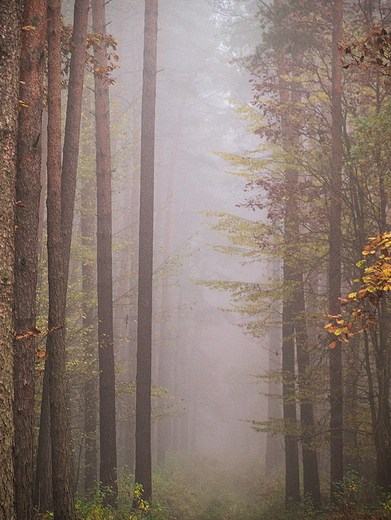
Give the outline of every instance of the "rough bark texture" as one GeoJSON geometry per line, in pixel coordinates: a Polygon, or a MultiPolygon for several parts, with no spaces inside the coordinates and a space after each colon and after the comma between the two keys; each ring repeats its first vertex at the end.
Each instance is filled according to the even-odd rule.
{"type": "Polygon", "coordinates": [[[51,441],[50,406],[49,391],[49,363],[47,358],[45,364],[41,402],[40,420],[36,460],[36,467],[34,491],[34,506],[38,512],[43,513],[53,510],[52,472],[51,441]]]}
{"type": "MultiPolygon", "coordinates": [[[[96,143],[97,206],[97,274],[98,308],[99,381],[100,417],[100,481],[103,486],[112,490],[112,494],[108,498],[108,502],[114,504],[117,496],[116,470],[117,464],[116,437],[115,384],[113,325],[113,295],[112,272],[112,219],[111,196],[111,165],[110,132],[109,86],[101,77],[95,74],[95,109],[96,143]]],[[[105,34],[105,0],[92,0],[92,14],[93,30],[99,34],[105,34]]],[[[106,67],[106,58],[104,48],[95,48],[95,57],[99,66],[106,67]]]]}
{"type": "Polygon", "coordinates": [[[34,338],[31,334],[31,330],[35,325],[38,252],[38,227],[41,181],[41,145],[43,98],[44,52],[46,38],[46,0],[26,0],[24,8],[23,27],[34,27],[22,31],[22,50],[19,99],[24,103],[20,106],[17,160],[15,222],[16,226],[15,243],[15,285],[14,328],[15,332],[14,345],[14,406],[15,440],[14,456],[15,470],[15,493],[17,516],[18,520],[30,520],[33,514],[33,477],[34,473],[33,460],[34,428],[34,375],[35,353],[34,338]]]}
{"type": "MultiPolygon", "coordinates": [[[[342,66],[337,43],[342,39],[343,0],[334,0],[333,5],[332,63],[332,151],[330,204],[329,259],[329,314],[336,315],[340,313],[341,280],[341,195],[340,197],[342,166],[342,66]]],[[[337,341],[337,346],[330,351],[330,467],[331,497],[334,498],[333,491],[333,483],[342,480],[343,476],[343,409],[342,386],[342,359],[341,344],[337,341]]]]}
{"type": "Polygon", "coordinates": [[[49,365],[50,410],[51,428],[52,464],[54,516],[56,520],[74,520],[75,516],[73,501],[68,450],[68,435],[66,393],[65,326],[65,302],[64,298],[65,286],[63,263],[61,217],[61,62],[60,48],[61,26],[61,0],[48,0],[48,165],[47,217],[48,239],[47,243],[48,255],[49,307],[47,349],[49,365]]]}
{"type": "MultiPolygon", "coordinates": [[[[71,54],[68,89],[66,120],[64,136],[63,157],[61,186],[62,241],[65,276],[65,286],[67,286],[68,273],[72,232],[78,162],[83,85],[84,76],[89,0],[75,0],[73,32],[71,43],[71,54]]],[[[66,291],[64,297],[66,298],[66,291]]]]}
{"type": "Polygon", "coordinates": [[[144,54],[141,130],[140,189],[140,212],[139,257],[138,307],[137,349],[136,402],[136,448],[135,481],[143,487],[143,496],[144,500],[150,500],[152,493],[151,460],[151,359],[152,323],[152,285],[153,263],[153,228],[154,206],[154,167],[156,78],[158,0],[145,0],[144,54]]]}
{"type": "Polygon", "coordinates": [[[5,0],[0,3],[0,24],[1,28],[0,51],[0,93],[1,97],[0,110],[0,255],[1,259],[0,270],[0,433],[0,520],[15,520],[13,447],[14,441],[13,406],[13,308],[14,292],[13,288],[14,276],[14,215],[16,164],[16,150],[18,119],[18,100],[21,33],[21,19],[22,1],[5,0]]]}

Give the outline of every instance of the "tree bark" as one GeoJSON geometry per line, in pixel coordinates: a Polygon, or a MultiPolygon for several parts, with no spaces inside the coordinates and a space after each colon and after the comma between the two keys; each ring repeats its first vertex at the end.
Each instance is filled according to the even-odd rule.
{"type": "Polygon", "coordinates": [[[35,326],[36,312],[36,297],[38,254],[38,229],[41,181],[41,145],[43,98],[44,55],[46,39],[46,0],[26,0],[23,17],[23,27],[32,27],[34,29],[22,31],[22,50],[19,99],[24,103],[20,106],[17,161],[15,223],[17,231],[15,235],[15,254],[14,359],[14,406],[15,440],[14,456],[15,466],[15,495],[17,515],[18,520],[31,520],[33,513],[33,477],[34,473],[33,456],[34,432],[34,391],[35,345],[32,330],[35,326]]]}
{"type": "MultiPolygon", "coordinates": [[[[83,320],[84,336],[84,353],[87,370],[84,386],[84,427],[85,449],[85,492],[91,492],[95,487],[98,479],[97,424],[97,366],[96,340],[94,326],[94,307],[91,302],[94,294],[94,267],[87,254],[82,263],[83,320]]],[[[92,211],[95,206],[92,199],[93,195],[92,177],[83,183],[82,192],[83,207],[81,211],[81,242],[86,251],[91,250],[94,242],[94,228],[92,211]]]]}
{"type": "Polygon", "coordinates": [[[36,459],[36,466],[34,492],[34,506],[40,514],[53,510],[52,466],[51,445],[50,403],[49,392],[49,363],[47,358],[45,363],[41,403],[39,432],[36,459]]]}
{"type": "Polygon", "coordinates": [[[62,239],[65,285],[64,296],[66,300],[66,292],[71,244],[74,209],[79,149],[83,86],[86,50],[86,42],[89,6],[89,0],[75,0],[73,30],[71,42],[71,55],[69,76],[66,121],[64,135],[63,158],[61,181],[61,207],[62,239]]]}
{"type": "Polygon", "coordinates": [[[1,36],[0,47],[0,93],[1,97],[0,112],[0,252],[1,259],[0,272],[0,429],[1,433],[0,452],[0,520],[15,520],[13,449],[14,441],[13,393],[13,347],[14,259],[14,211],[15,201],[16,151],[18,124],[18,103],[21,39],[21,18],[23,1],[5,0],[0,3],[1,36]]]}
{"type": "Polygon", "coordinates": [[[73,501],[68,449],[68,435],[66,393],[65,325],[65,303],[64,296],[66,289],[63,258],[61,218],[61,4],[60,0],[48,0],[48,150],[47,219],[48,237],[47,241],[48,261],[49,304],[47,350],[49,369],[50,408],[54,518],[58,520],[75,520],[73,501]]]}
{"type": "MultiPolygon", "coordinates": [[[[95,109],[96,143],[97,206],[97,271],[99,368],[100,430],[100,481],[103,487],[111,489],[111,493],[106,499],[114,506],[117,496],[116,470],[117,466],[116,433],[115,388],[113,314],[112,252],[111,172],[110,118],[109,99],[109,86],[100,75],[95,74],[95,109]]],[[[93,30],[100,35],[105,35],[105,0],[92,0],[92,16],[93,30]]],[[[95,48],[95,57],[99,67],[106,67],[106,59],[104,47],[95,48]]]]}
{"type": "Polygon", "coordinates": [[[151,408],[152,308],[153,245],[154,201],[154,164],[155,130],[156,78],[158,0],[145,0],[144,54],[141,129],[140,190],[140,217],[139,252],[138,309],[137,345],[136,404],[136,448],[135,481],[143,487],[143,499],[150,501],[152,494],[151,430],[151,408]]]}
{"type": "MultiPolygon", "coordinates": [[[[332,63],[332,110],[331,157],[331,181],[329,227],[329,311],[332,316],[340,313],[341,281],[341,201],[342,149],[342,66],[338,46],[342,38],[343,8],[343,0],[334,0],[333,5],[332,63]]],[[[330,465],[331,499],[334,500],[334,483],[342,480],[343,476],[343,401],[342,378],[342,358],[341,343],[337,341],[337,346],[330,350],[330,465]]]]}

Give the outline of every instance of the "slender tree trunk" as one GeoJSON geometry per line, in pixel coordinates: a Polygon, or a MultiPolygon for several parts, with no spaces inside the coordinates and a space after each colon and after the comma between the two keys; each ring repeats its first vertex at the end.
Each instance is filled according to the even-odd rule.
{"type": "Polygon", "coordinates": [[[61,181],[61,214],[62,236],[65,288],[64,297],[66,301],[67,285],[73,221],[79,149],[81,115],[86,46],[87,25],[88,21],[89,0],[75,0],[73,32],[71,42],[71,54],[68,89],[66,120],[64,136],[63,159],[61,181]]]}
{"type": "Polygon", "coordinates": [[[301,434],[303,466],[303,483],[304,495],[310,498],[315,508],[317,509],[321,506],[320,484],[317,451],[313,444],[314,424],[315,426],[313,404],[311,396],[311,385],[308,379],[309,378],[310,358],[308,348],[308,339],[306,321],[306,314],[303,281],[303,274],[299,273],[298,288],[294,296],[296,304],[295,322],[296,334],[297,363],[298,367],[299,382],[300,404],[301,434]]]}
{"type": "MultiPolygon", "coordinates": [[[[112,494],[107,498],[110,503],[114,505],[117,495],[116,469],[117,465],[116,434],[115,389],[114,345],[113,332],[113,294],[112,271],[112,223],[111,200],[111,160],[110,135],[109,84],[95,73],[95,109],[96,145],[97,203],[97,268],[99,371],[100,376],[99,385],[100,413],[100,481],[103,486],[112,490],[112,494]]],[[[105,0],[92,0],[92,16],[93,30],[99,34],[105,34],[105,0]]],[[[106,67],[106,56],[103,48],[95,48],[95,56],[99,67],[106,67]]]]}
{"type": "Polygon", "coordinates": [[[0,277],[0,430],[0,520],[15,520],[13,448],[14,440],[13,392],[13,347],[14,259],[14,224],[16,161],[16,149],[18,125],[18,101],[21,42],[21,18],[23,1],[5,0],[0,3],[1,36],[0,49],[0,182],[0,254],[1,258],[0,277]]]}
{"type": "MultiPolygon", "coordinates": [[[[287,196],[285,206],[284,229],[284,241],[283,280],[284,287],[282,317],[282,362],[283,384],[283,415],[288,431],[285,435],[285,497],[287,506],[290,501],[300,501],[299,458],[297,433],[288,432],[297,428],[296,396],[295,379],[295,356],[294,297],[296,288],[297,254],[297,204],[295,200],[298,176],[298,172],[292,168],[286,168],[285,173],[285,187],[287,196]]],[[[282,78],[286,72],[284,62],[281,62],[279,68],[279,95],[282,111],[281,123],[283,148],[287,151],[292,147],[292,130],[287,113],[287,107],[290,100],[290,91],[288,83],[282,78]]]]}
{"type": "Polygon", "coordinates": [[[376,418],[373,429],[374,442],[376,454],[376,484],[386,492],[390,492],[391,488],[391,432],[390,409],[390,359],[389,336],[389,312],[387,306],[387,301],[384,297],[379,306],[379,332],[375,346],[375,361],[378,385],[378,401],[376,418]]]}
{"type": "MultiPolygon", "coordinates": [[[[85,492],[91,492],[94,488],[98,480],[97,463],[97,389],[97,362],[96,341],[94,327],[94,307],[91,302],[94,295],[94,268],[88,254],[82,263],[83,320],[84,336],[84,347],[85,361],[87,369],[86,378],[84,385],[84,408],[85,464],[85,492]]],[[[93,191],[91,179],[85,182],[82,188],[82,195],[83,207],[81,213],[81,225],[82,245],[87,251],[91,250],[94,240],[94,233],[93,216],[92,211],[94,207],[92,196],[93,191]]]]}
{"type": "MultiPolygon", "coordinates": [[[[342,144],[342,68],[338,45],[342,38],[343,8],[343,0],[334,0],[333,5],[332,63],[332,152],[330,205],[329,258],[329,314],[336,315],[340,313],[341,280],[341,200],[342,144]]],[[[330,351],[330,477],[331,487],[330,491],[332,500],[334,500],[334,483],[343,480],[343,406],[342,373],[342,357],[341,344],[337,341],[337,346],[330,351]]]]}
{"type": "Polygon", "coordinates": [[[152,495],[151,430],[151,392],[152,308],[153,243],[154,199],[154,164],[155,130],[156,74],[158,0],[145,0],[144,54],[141,129],[140,214],[139,252],[138,311],[137,346],[136,405],[136,449],[135,482],[143,486],[143,496],[144,500],[150,500],[152,495]]]}
{"type": "Polygon", "coordinates": [[[14,451],[15,471],[15,497],[18,520],[31,520],[33,513],[33,478],[34,472],[33,455],[34,433],[34,391],[35,347],[32,331],[35,325],[38,254],[38,229],[39,217],[41,162],[41,144],[43,97],[44,51],[46,39],[46,0],[26,0],[24,7],[23,27],[34,26],[34,30],[22,32],[22,51],[19,99],[23,102],[19,114],[18,150],[17,156],[15,221],[17,232],[15,236],[15,255],[14,358],[14,393],[15,447],[14,451]]]}
{"type": "Polygon", "coordinates": [[[45,362],[43,385],[41,400],[41,405],[40,420],[36,461],[36,466],[34,492],[34,506],[40,514],[53,510],[52,468],[51,443],[50,407],[49,390],[49,363],[47,358],[45,362]]]}
{"type": "Polygon", "coordinates": [[[48,162],[47,220],[48,234],[48,260],[49,306],[47,349],[49,369],[50,408],[51,430],[53,494],[54,514],[55,520],[73,520],[75,516],[73,501],[68,448],[68,436],[66,394],[65,325],[65,284],[63,262],[61,218],[61,2],[57,0],[48,0],[48,162]]]}

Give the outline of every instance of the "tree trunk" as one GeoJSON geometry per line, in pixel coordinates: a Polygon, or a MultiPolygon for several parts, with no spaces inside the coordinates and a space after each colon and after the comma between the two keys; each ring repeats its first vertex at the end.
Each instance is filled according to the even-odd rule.
{"type": "Polygon", "coordinates": [[[308,348],[308,341],[306,319],[306,314],[302,273],[300,273],[299,278],[298,290],[294,294],[296,308],[295,317],[297,360],[299,379],[300,408],[302,453],[303,465],[303,483],[304,495],[311,499],[314,507],[317,509],[321,506],[320,484],[317,451],[313,444],[312,439],[315,424],[312,398],[310,397],[311,391],[311,385],[309,379],[310,358],[308,348]]]}
{"type": "MultiPolygon", "coordinates": [[[[285,173],[285,186],[286,194],[284,225],[283,291],[282,328],[282,362],[283,384],[283,416],[286,424],[287,432],[285,436],[285,496],[286,506],[291,501],[300,501],[299,459],[297,434],[288,431],[297,428],[296,396],[295,381],[295,359],[294,294],[297,289],[295,275],[298,267],[294,263],[298,261],[297,254],[297,204],[295,200],[298,172],[292,168],[286,168],[285,173]]],[[[279,97],[282,111],[281,120],[282,144],[286,152],[291,148],[293,139],[292,130],[287,113],[287,107],[291,96],[288,83],[282,77],[287,73],[284,61],[279,63],[279,97]]]]}
{"type": "MultiPolygon", "coordinates": [[[[115,387],[114,347],[113,330],[113,294],[112,271],[112,223],[111,200],[111,163],[110,130],[109,89],[108,83],[99,75],[95,73],[95,109],[96,143],[97,206],[97,273],[99,368],[100,430],[100,481],[103,487],[111,489],[112,493],[106,500],[114,506],[117,495],[116,470],[117,466],[116,435],[115,387]]],[[[100,35],[105,34],[105,0],[92,0],[92,16],[93,30],[100,35]]],[[[106,67],[106,59],[104,47],[95,48],[95,57],[99,67],[106,67]]]]}
{"type": "Polygon", "coordinates": [[[45,364],[40,414],[40,420],[36,461],[36,467],[34,491],[34,506],[40,514],[53,510],[52,470],[51,441],[50,409],[49,388],[49,363],[47,358],[45,364]]]}
{"type": "Polygon", "coordinates": [[[42,115],[43,99],[44,54],[46,39],[46,0],[26,0],[24,8],[23,27],[34,26],[34,30],[22,32],[22,51],[19,98],[23,103],[20,108],[19,117],[18,150],[17,155],[15,223],[17,231],[15,238],[15,252],[14,361],[14,406],[15,440],[14,458],[15,466],[15,497],[18,520],[31,520],[33,513],[33,478],[34,472],[33,455],[34,433],[34,391],[35,345],[32,330],[35,326],[38,253],[38,231],[40,196],[42,115]]]}
{"type": "Polygon", "coordinates": [[[155,129],[156,75],[158,0],[145,0],[144,54],[141,129],[140,190],[140,217],[139,252],[138,309],[137,345],[136,404],[136,449],[135,482],[143,486],[143,496],[144,500],[150,500],[152,495],[151,456],[151,370],[152,330],[152,286],[153,264],[153,232],[154,210],[154,163],[155,129]]]}
{"type": "MultiPolygon", "coordinates": [[[[332,63],[332,140],[330,210],[329,221],[330,225],[329,236],[329,314],[334,315],[340,314],[341,278],[341,199],[342,143],[342,68],[338,45],[342,38],[343,6],[343,0],[334,0],[333,5],[332,63]]],[[[339,341],[336,346],[330,352],[330,465],[331,499],[334,500],[334,483],[342,480],[343,476],[343,402],[342,379],[342,356],[341,345],[339,341]]]]}
{"type": "Polygon", "coordinates": [[[390,359],[389,336],[389,312],[387,306],[387,301],[384,297],[379,306],[379,332],[375,346],[375,361],[378,385],[378,398],[376,419],[373,428],[373,432],[376,457],[376,483],[384,492],[389,493],[391,490],[391,432],[390,409],[390,359]]]}
{"type": "Polygon", "coordinates": [[[14,278],[14,222],[17,132],[18,128],[18,103],[21,39],[21,18],[23,1],[5,0],[0,3],[0,18],[2,22],[2,36],[0,46],[0,93],[1,97],[0,112],[0,251],[1,258],[0,275],[0,427],[1,434],[0,453],[0,520],[15,520],[13,447],[14,441],[13,395],[13,314],[14,292],[13,286],[14,278]]]}
{"type": "MultiPolygon", "coordinates": [[[[85,449],[85,492],[92,492],[98,481],[97,462],[97,378],[96,376],[97,370],[96,364],[97,362],[96,342],[94,326],[94,308],[91,302],[94,292],[94,268],[87,254],[82,263],[83,320],[84,338],[84,352],[87,371],[85,376],[84,391],[84,427],[85,449]]],[[[93,210],[94,206],[92,198],[93,189],[91,180],[86,180],[82,188],[82,194],[83,207],[81,211],[81,239],[83,247],[87,250],[91,250],[94,240],[93,210]]]]}
{"type": "Polygon", "coordinates": [[[58,520],[72,520],[76,517],[74,512],[68,449],[68,438],[66,392],[65,328],[65,286],[62,241],[61,216],[61,4],[60,0],[48,0],[48,158],[47,219],[48,237],[47,241],[48,257],[49,305],[47,349],[49,369],[50,408],[51,430],[54,519],[58,520]]]}
{"type": "Polygon", "coordinates": [[[83,88],[85,61],[89,0],[75,0],[73,32],[71,42],[71,55],[69,76],[66,120],[64,136],[63,159],[61,181],[61,213],[62,239],[65,287],[64,298],[66,298],[69,263],[71,244],[75,197],[78,162],[83,88]]]}

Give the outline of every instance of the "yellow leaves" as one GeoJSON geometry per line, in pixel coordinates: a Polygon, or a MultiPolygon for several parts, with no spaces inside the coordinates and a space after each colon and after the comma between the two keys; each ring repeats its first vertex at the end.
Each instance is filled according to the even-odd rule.
{"type": "Polygon", "coordinates": [[[22,29],[22,30],[27,31],[32,31],[36,29],[36,26],[30,25],[25,25],[27,26],[23,26],[22,29]]]}

